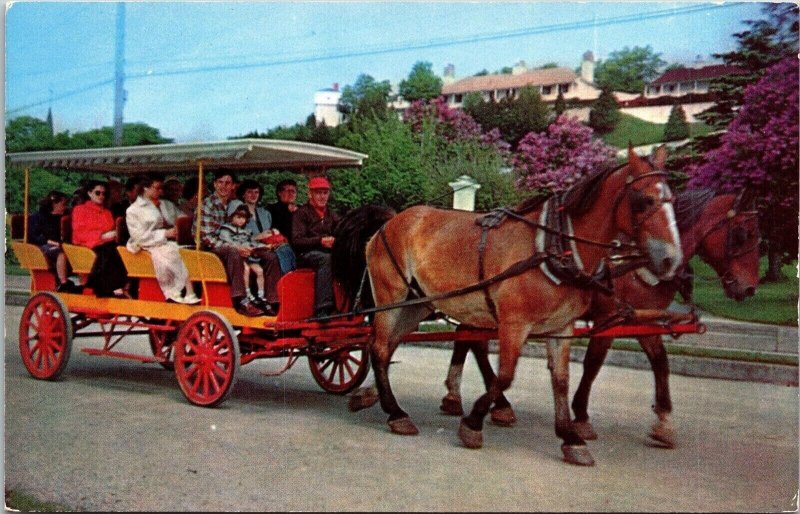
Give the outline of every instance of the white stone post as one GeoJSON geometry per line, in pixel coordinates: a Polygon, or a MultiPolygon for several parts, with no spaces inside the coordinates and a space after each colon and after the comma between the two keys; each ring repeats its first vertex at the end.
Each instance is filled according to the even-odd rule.
{"type": "Polygon", "coordinates": [[[466,175],[462,175],[455,181],[448,184],[454,190],[453,203],[453,208],[459,210],[474,211],[475,207],[475,198],[476,192],[481,186],[472,178],[466,175]]]}

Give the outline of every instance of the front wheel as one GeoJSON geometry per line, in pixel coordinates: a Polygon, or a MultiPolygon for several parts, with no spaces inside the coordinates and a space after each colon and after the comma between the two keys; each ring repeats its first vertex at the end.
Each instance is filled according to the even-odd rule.
{"type": "Polygon", "coordinates": [[[364,382],[369,371],[369,353],[367,348],[363,347],[346,348],[319,356],[315,355],[308,355],[310,371],[316,382],[326,391],[337,394],[346,394],[358,387],[364,382]]]}
{"type": "Polygon", "coordinates": [[[49,292],[41,292],[30,298],[22,314],[19,329],[19,346],[22,359],[27,370],[35,378],[46,380],[55,380],[60,376],[66,367],[70,355],[73,334],[71,318],[63,301],[56,295],[49,292]]]}
{"type": "Polygon", "coordinates": [[[179,331],[174,347],[174,358],[173,362],[177,379],[184,395],[192,404],[208,407],[219,405],[229,397],[236,382],[240,360],[240,352],[236,336],[229,322],[212,311],[201,311],[190,316],[179,331]]]}

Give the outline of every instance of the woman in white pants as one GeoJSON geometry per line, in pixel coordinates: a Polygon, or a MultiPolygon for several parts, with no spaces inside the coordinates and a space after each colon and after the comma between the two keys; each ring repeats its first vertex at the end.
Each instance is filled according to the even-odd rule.
{"type": "Polygon", "coordinates": [[[126,211],[126,221],[130,235],[126,248],[133,253],[144,250],[150,253],[157,280],[166,300],[187,304],[196,304],[200,301],[194,293],[186,267],[181,258],[177,244],[173,241],[177,234],[176,228],[170,226],[167,220],[169,216],[164,202],[160,201],[163,179],[160,175],[147,175],[140,179],[140,194],[135,201],[126,211]]]}

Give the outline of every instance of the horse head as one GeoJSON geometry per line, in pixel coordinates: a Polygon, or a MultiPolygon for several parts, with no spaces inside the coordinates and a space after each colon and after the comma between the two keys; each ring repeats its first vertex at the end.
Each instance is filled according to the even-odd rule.
{"type": "Polygon", "coordinates": [[[739,301],[755,294],[759,279],[759,255],[760,235],[757,216],[757,212],[749,207],[742,208],[742,192],[738,195],[726,194],[716,197],[710,204],[702,216],[710,225],[700,243],[697,251],[701,258],[712,267],[721,278],[726,296],[739,301]]]}
{"type": "Polygon", "coordinates": [[[683,258],[678,230],[672,203],[673,196],[665,178],[664,165],[666,158],[666,149],[663,145],[656,150],[652,162],[641,158],[630,147],[628,164],[619,169],[625,181],[615,212],[617,226],[627,235],[636,241],[640,249],[646,251],[649,259],[648,267],[659,279],[668,280],[673,277],[683,258]]]}

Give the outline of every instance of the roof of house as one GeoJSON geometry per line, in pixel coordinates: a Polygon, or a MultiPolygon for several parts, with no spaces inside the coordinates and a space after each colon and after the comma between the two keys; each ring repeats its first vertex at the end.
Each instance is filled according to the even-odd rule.
{"type": "Polygon", "coordinates": [[[520,88],[527,85],[539,86],[546,85],[553,85],[573,82],[577,77],[575,72],[567,68],[546,68],[534,70],[519,74],[503,74],[468,77],[443,86],[441,94],[461,94],[471,92],[499,90],[504,89],[520,88]]]}
{"type": "Polygon", "coordinates": [[[10,165],[98,172],[133,173],[149,171],[179,172],[196,171],[201,161],[207,170],[223,169],[238,170],[289,169],[305,171],[342,167],[360,167],[368,155],[340,148],[304,142],[263,139],[241,139],[223,141],[86,149],[11,153],[7,155],[10,165]]]}
{"type": "Polygon", "coordinates": [[[666,83],[711,79],[727,75],[745,73],[745,71],[738,67],[723,64],[713,65],[698,68],[682,68],[669,70],[650,83],[650,85],[660,85],[666,83]]]}

